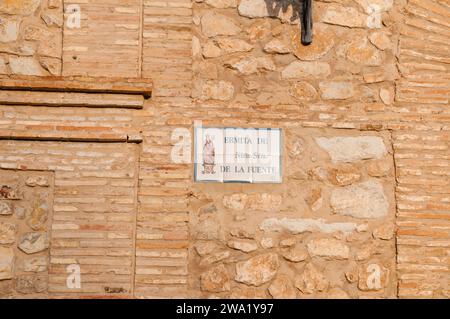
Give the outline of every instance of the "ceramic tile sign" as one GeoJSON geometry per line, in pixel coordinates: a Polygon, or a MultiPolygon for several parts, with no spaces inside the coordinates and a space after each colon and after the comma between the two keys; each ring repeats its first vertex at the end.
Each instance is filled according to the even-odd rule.
{"type": "Polygon", "coordinates": [[[231,182],[254,183],[281,183],[282,178],[281,171],[281,130],[272,128],[230,128],[196,127],[194,137],[195,147],[194,176],[196,182],[231,182]]]}

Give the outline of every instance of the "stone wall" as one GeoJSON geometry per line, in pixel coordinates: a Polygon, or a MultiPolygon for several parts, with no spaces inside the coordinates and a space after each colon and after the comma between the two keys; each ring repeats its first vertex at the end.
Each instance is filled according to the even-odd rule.
{"type": "MultiPolygon", "coordinates": [[[[15,242],[1,244],[0,265],[0,294],[7,296],[162,298],[166,297],[262,297],[441,298],[449,296],[449,169],[449,25],[450,9],[446,0],[314,0],[314,37],[311,46],[300,45],[299,0],[96,0],[80,2],[81,28],[67,27],[70,1],[35,0],[3,1],[0,5],[0,75],[49,75],[153,78],[154,86],[150,100],[122,95],[0,91],[0,186],[17,180],[24,194],[44,191],[53,217],[48,219],[49,249],[29,256],[17,247],[26,233],[36,232],[14,214],[0,216],[3,227],[0,238],[7,238],[15,227],[15,242]],[[275,127],[283,129],[283,183],[270,185],[194,183],[192,164],[173,163],[171,156],[174,129],[193,131],[194,119],[206,126],[275,127]],[[81,289],[67,288],[67,265],[81,265],[81,289]],[[39,262],[32,265],[43,272],[22,272],[22,259],[48,257],[48,271],[39,262]],[[49,180],[49,186],[25,186],[26,179],[41,176],[49,180]]],[[[22,203],[31,209],[33,201],[24,199],[22,203]]]]}
{"type": "Polygon", "coordinates": [[[192,243],[190,267],[193,278],[193,293],[203,297],[259,298],[364,297],[396,297],[396,287],[394,227],[395,211],[393,161],[389,134],[366,133],[357,135],[350,131],[311,129],[286,129],[284,142],[286,150],[283,162],[283,183],[270,185],[209,184],[196,184],[193,188],[194,193],[191,205],[194,212],[190,224],[192,243]],[[375,272],[380,272],[380,282],[370,281],[375,272]]]}
{"type": "Polygon", "coordinates": [[[48,278],[50,227],[52,223],[53,185],[54,176],[48,172],[31,171],[23,172],[0,170],[1,185],[0,198],[0,249],[0,282],[1,286],[0,293],[2,297],[12,295],[26,296],[35,298],[46,296],[48,291],[48,278]]]}

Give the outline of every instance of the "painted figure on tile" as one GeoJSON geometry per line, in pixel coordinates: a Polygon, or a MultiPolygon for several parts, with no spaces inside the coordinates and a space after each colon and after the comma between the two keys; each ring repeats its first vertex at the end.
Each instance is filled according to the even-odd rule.
{"type": "Polygon", "coordinates": [[[203,148],[203,174],[215,174],[214,168],[215,166],[215,149],[214,144],[210,136],[211,135],[206,134],[205,142],[203,148]]]}

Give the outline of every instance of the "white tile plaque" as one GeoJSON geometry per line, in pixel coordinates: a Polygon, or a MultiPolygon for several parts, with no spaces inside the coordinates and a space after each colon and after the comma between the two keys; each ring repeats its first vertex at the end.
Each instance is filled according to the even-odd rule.
{"type": "Polygon", "coordinates": [[[195,156],[194,171],[195,181],[200,182],[232,182],[255,183],[281,183],[282,178],[281,165],[281,130],[270,128],[223,128],[197,127],[195,130],[195,156]]]}

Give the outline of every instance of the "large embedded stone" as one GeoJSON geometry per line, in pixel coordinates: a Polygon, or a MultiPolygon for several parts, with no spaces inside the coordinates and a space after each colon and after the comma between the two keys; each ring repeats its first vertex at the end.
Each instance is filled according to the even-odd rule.
{"type": "Polygon", "coordinates": [[[282,22],[286,23],[299,24],[299,18],[297,4],[285,2],[283,6],[280,6],[278,2],[270,2],[263,0],[241,0],[238,9],[239,15],[250,18],[256,18],[273,17],[279,18],[282,22]]]}
{"type": "Polygon", "coordinates": [[[281,231],[286,230],[293,234],[298,234],[306,232],[316,232],[331,233],[339,231],[345,233],[349,233],[355,231],[358,225],[354,223],[328,223],[323,219],[302,219],[280,218],[282,219],[274,218],[269,218],[264,220],[260,225],[260,229],[264,231],[281,231]]]}
{"type": "Polygon", "coordinates": [[[0,280],[11,279],[13,276],[13,266],[14,256],[13,249],[8,247],[0,247],[0,280]]]}
{"type": "Polygon", "coordinates": [[[246,75],[257,73],[261,71],[275,71],[276,67],[272,59],[268,57],[249,57],[243,59],[239,58],[235,58],[228,61],[223,64],[227,67],[236,70],[240,73],[246,75]]]}
{"type": "Polygon", "coordinates": [[[367,26],[367,15],[359,12],[356,8],[352,7],[345,7],[340,5],[328,4],[322,16],[322,20],[321,21],[326,23],[343,26],[350,27],[362,27],[362,28],[367,26]]]}
{"type": "Polygon", "coordinates": [[[241,30],[240,28],[234,20],[226,16],[218,14],[209,10],[208,12],[203,15],[201,19],[201,26],[203,34],[208,37],[212,37],[220,35],[228,36],[237,35],[241,30]]]}
{"type": "Polygon", "coordinates": [[[314,39],[311,44],[306,46],[301,43],[301,34],[299,30],[292,35],[291,40],[291,45],[293,49],[294,54],[298,59],[311,61],[312,60],[316,60],[322,57],[328,53],[333,47],[335,43],[335,34],[330,28],[323,24],[319,23],[314,23],[314,39]]]}
{"type": "Polygon", "coordinates": [[[46,73],[42,67],[36,59],[32,57],[20,57],[10,56],[9,61],[10,68],[13,74],[20,75],[33,75],[40,76],[46,73]]]}
{"type": "Polygon", "coordinates": [[[317,269],[312,263],[308,263],[305,267],[302,273],[296,277],[294,284],[296,288],[305,294],[312,294],[317,292],[324,291],[328,288],[329,282],[322,272],[317,269]]]}
{"type": "Polygon", "coordinates": [[[269,253],[256,256],[246,261],[237,263],[236,266],[236,273],[235,280],[238,282],[244,283],[248,285],[259,286],[269,281],[274,278],[276,274],[279,267],[278,255],[273,253],[269,253]]]}
{"type": "Polygon", "coordinates": [[[296,82],[292,84],[292,85],[289,92],[294,98],[301,100],[309,101],[314,100],[317,96],[317,90],[312,85],[307,82],[296,82]]]}
{"type": "Polygon", "coordinates": [[[47,233],[41,232],[31,232],[23,235],[19,245],[18,246],[22,251],[28,254],[31,254],[43,251],[49,247],[49,245],[47,233]]]}
{"type": "Polygon", "coordinates": [[[15,224],[6,222],[0,222],[0,244],[12,244],[15,242],[16,226],[15,224]]]}
{"type": "Polygon", "coordinates": [[[2,18],[0,21],[0,42],[4,43],[13,42],[17,40],[19,34],[20,22],[19,20],[8,19],[2,18]]]}
{"type": "Polygon", "coordinates": [[[290,53],[290,49],[288,45],[283,41],[279,39],[275,38],[276,39],[273,39],[264,46],[264,51],[268,53],[272,53],[285,54],[290,53]]]}
{"type": "Polygon", "coordinates": [[[374,66],[380,66],[383,62],[384,57],[383,53],[370,43],[365,35],[361,37],[356,37],[350,41],[347,45],[346,51],[346,55],[347,59],[359,65],[374,66]]]}
{"type": "Polygon", "coordinates": [[[322,98],[328,100],[342,100],[350,98],[354,96],[355,92],[353,84],[351,82],[333,81],[324,81],[319,83],[319,86],[321,93],[322,98]]]}
{"type": "Polygon", "coordinates": [[[388,213],[389,204],[382,185],[379,181],[371,179],[365,182],[349,186],[334,189],[331,194],[330,203],[333,212],[342,215],[351,216],[357,218],[378,218],[386,216],[388,213]]]}
{"type": "Polygon", "coordinates": [[[331,72],[329,64],[324,62],[314,62],[294,61],[284,68],[282,72],[282,79],[298,79],[314,77],[316,78],[327,77],[331,72]]]}
{"type": "Polygon", "coordinates": [[[28,219],[27,220],[27,224],[34,230],[44,230],[46,229],[46,225],[49,213],[49,207],[47,203],[46,202],[38,201],[35,205],[35,206],[28,219]]]}
{"type": "Polygon", "coordinates": [[[2,0],[0,3],[0,13],[5,13],[9,15],[17,15],[28,16],[33,14],[37,9],[41,3],[41,0],[2,0]]]}
{"type": "Polygon", "coordinates": [[[215,292],[224,292],[230,290],[230,280],[229,275],[227,270],[223,264],[216,266],[201,274],[200,279],[200,283],[202,291],[215,292]]]}
{"type": "Polygon", "coordinates": [[[330,138],[324,137],[315,138],[316,143],[330,155],[333,163],[340,162],[353,162],[368,159],[377,159],[382,157],[387,154],[387,150],[382,138],[377,136],[369,136],[347,137],[339,136],[341,137],[334,137],[330,138]]]}
{"type": "Polygon", "coordinates": [[[322,239],[315,239],[310,241],[307,245],[308,252],[311,256],[324,257],[328,259],[348,259],[350,251],[348,246],[338,240],[329,238],[324,238],[322,239]]]}
{"type": "Polygon", "coordinates": [[[268,289],[269,294],[275,299],[295,299],[297,294],[295,289],[290,279],[287,275],[279,275],[278,277],[273,280],[268,289]]]}

